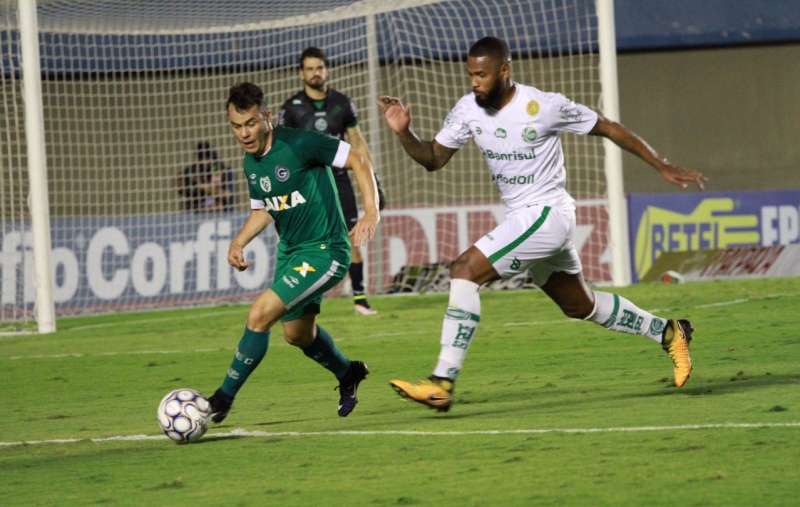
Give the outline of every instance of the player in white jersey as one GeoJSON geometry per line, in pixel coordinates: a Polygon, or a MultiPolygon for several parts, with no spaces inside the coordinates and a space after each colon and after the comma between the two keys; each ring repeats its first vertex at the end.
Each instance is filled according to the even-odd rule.
{"type": "Polygon", "coordinates": [[[461,98],[446,118],[443,127],[433,141],[422,141],[410,128],[410,104],[404,105],[397,97],[381,96],[377,102],[388,125],[400,140],[406,152],[429,171],[440,170],[471,137],[481,150],[506,207],[506,220],[464,252],[451,265],[450,298],[442,329],[440,354],[432,375],[418,383],[392,379],[391,384],[399,395],[444,412],[452,407],[454,384],[480,320],[479,286],[492,281],[509,278],[527,270],[535,282],[569,317],[592,321],[614,331],[643,335],[662,345],[674,363],[674,386],[682,387],[693,370],[688,348],[694,328],[687,319],[669,320],[650,314],[619,295],[592,290],[583,279],[582,267],[573,242],[575,227],[575,204],[565,188],[566,176],[560,138],[564,131],[605,137],[652,165],[667,181],[685,188],[692,182],[702,189],[705,176],[699,172],[673,165],[626,127],[556,93],[548,93],[510,80],[511,53],[506,43],[494,37],[484,37],[469,48],[467,70],[473,92],[461,98]]]}

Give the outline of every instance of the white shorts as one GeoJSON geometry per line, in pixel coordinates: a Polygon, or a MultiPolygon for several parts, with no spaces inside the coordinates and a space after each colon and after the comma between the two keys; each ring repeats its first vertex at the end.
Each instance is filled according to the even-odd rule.
{"type": "Polygon", "coordinates": [[[504,281],[527,270],[536,285],[540,287],[545,284],[553,272],[565,272],[569,274],[576,274],[582,271],[582,266],[573,242],[576,225],[575,211],[561,208],[541,205],[533,205],[512,215],[490,232],[478,240],[475,245],[489,260],[504,281]]]}

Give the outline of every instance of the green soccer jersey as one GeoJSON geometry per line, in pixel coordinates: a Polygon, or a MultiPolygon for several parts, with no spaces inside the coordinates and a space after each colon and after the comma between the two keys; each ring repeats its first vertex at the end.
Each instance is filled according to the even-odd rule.
{"type": "Polygon", "coordinates": [[[244,158],[244,170],[247,178],[252,207],[258,208],[261,202],[274,220],[279,239],[278,254],[288,254],[301,249],[323,249],[330,248],[350,251],[350,240],[339,202],[338,194],[330,168],[338,154],[346,156],[346,143],[314,131],[277,126],[273,131],[272,146],[265,156],[259,158],[248,152],[244,158]]]}

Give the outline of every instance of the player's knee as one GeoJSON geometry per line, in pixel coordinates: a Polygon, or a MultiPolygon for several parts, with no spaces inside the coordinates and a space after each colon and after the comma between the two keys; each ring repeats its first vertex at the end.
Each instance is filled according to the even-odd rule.
{"type": "Polygon", "coordinates": [[[289,330],[284,326],[284,338],[288,344],[296,347],[305,348],[313,342],[314,338],[313,334],[309,333],[289,330]]]}
{"type": "Polygon", "coordinates": [[[271,322],[270,321],[269,315],[265,308],[254,304],[250,309],[247,320],[247,325],[248,329],[258,332],[267,331],[270,327],[271,322]]]}
{"type": "Polygon", "coordinates": [[[472,264],[468,256],[461,255],[451,263],[450,270],[450,275],[451,279],[461,279],[472,280],[474,273],[473,274],[472,264]]]}
{"type": "Polygon", "coordinates": [[[291,333],[284,330],[284,337],[287,343],[293,346],[297,346],[298,347],[302,345],[303,341],[300,335],[291,333]]]}

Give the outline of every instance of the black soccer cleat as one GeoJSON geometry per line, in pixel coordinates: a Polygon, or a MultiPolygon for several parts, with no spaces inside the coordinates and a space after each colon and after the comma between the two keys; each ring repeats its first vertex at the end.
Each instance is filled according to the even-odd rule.
{"type": "Polygon", "coordinates": [[[366,296],[362,294],[354,295],[354,308],[355,314],[360,315],[374,315],[379,312],[375,311],[367,301],[366,296]]]}
{"type": "Polygon", "coordinates": [[[360,382],[364,380],[369,373],[369,370],[366,364],[360,361],[351,361],[348,371],[344,377],[340,379],[339,384],[335,389],[340,389],[340,395],[338,409],[338,415],[341,417],[347,417],[353,410],[358,402],[357,395],[357,390],[360,382]]]}
{"type": "Polygon", "coordinates": [[[211,397],[207,398],[211,408],[212,420],[215,423],[221,423],[227,416],[230,411],[234,399],[225,393],[221,389],[217,389],[211,397]]]}

